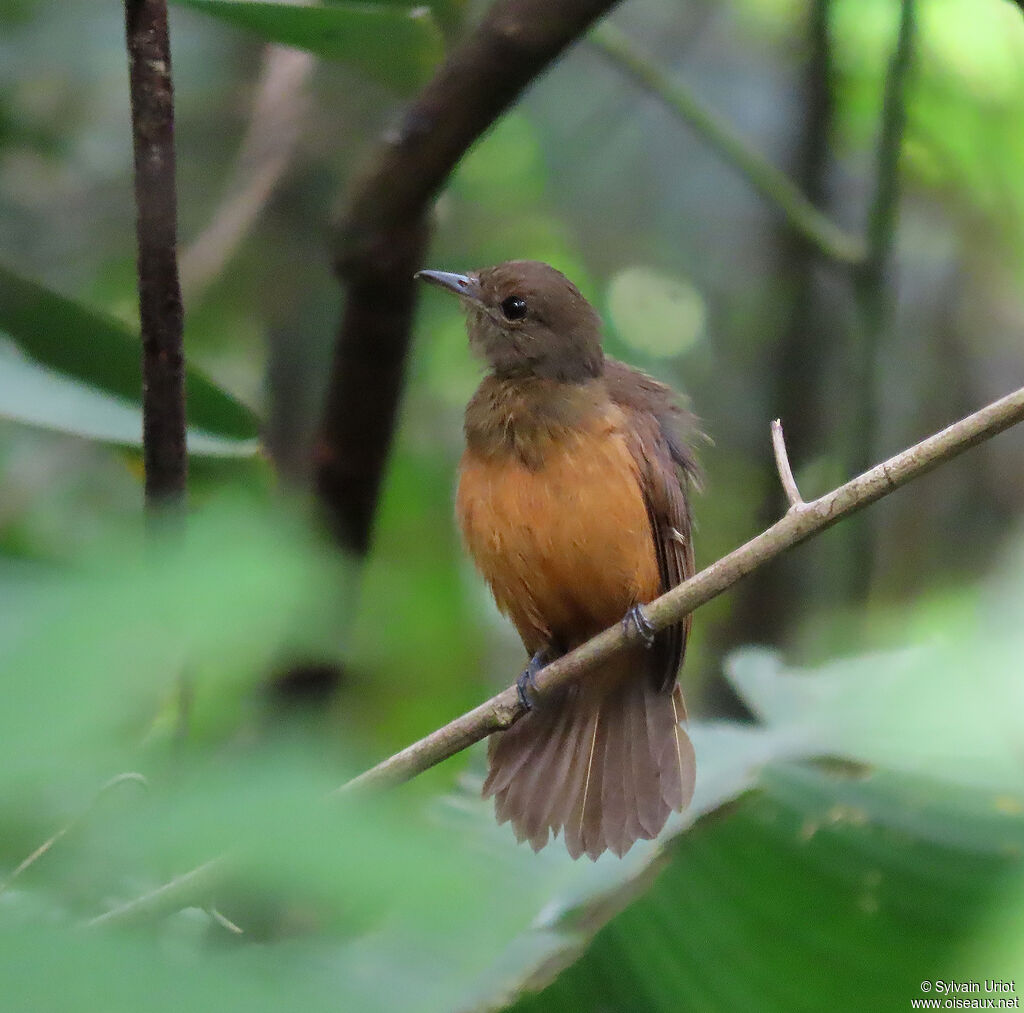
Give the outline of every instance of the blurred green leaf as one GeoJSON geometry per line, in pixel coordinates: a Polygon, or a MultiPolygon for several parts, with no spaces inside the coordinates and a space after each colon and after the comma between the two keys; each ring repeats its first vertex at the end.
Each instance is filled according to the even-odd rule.
{"type": "MultiPolygon", "coordinates": [[[[729,680],[764,726],[728,732],[738,738],[730,747],[724,725],[692,729],[700,765],[698,796],[730,772],[736,794],[744,791],[737,771],[746,769],[759,788],[735,807],[699,824],[661,852],[668,867],[639,901],[608,922],[653,877],[654,863],[634,880],[575,905],[557,927],[563,943],[522,979],[541,989],[586,946],[592,932],[606,923],[583,958],[542,992],[515,1005],[522,1012],[601,1006],[647,1010],[708,1009],[819,1009],[824,994],[835,1009],[883,1008],[919,996],[922,979],[1019,976],[1024,963],[1024,934],[991,933],[988,956],[979,951],[973,927],[1001,906],[1005,886],[1024,888],[1024,778],[1019,749],[1024,733],[1019,664],[1024,638],[1018,619],[1024,598],[1019,578],[1010,577],[989,590],[987,606],[958,616],[919,647],[844,659],[815,670],[790,670],[772,652],[747,650],[732,658],[729,680]],[[778,763],[785,756],[835,758],[842,773],[778,763]]],[[[1007,572],[1020,571],[1012,558],[1007,572]]]]}
{"type": "MultiPolygon", "coordinates": [[[[138,336],[116,319],[74,301],[0,266],[0,332],[6,333],[25,354],[42,365],[127,402],[138,404],[141,398],[140,348],[138,336]]],[[[196,367],[186,367],[186,381],[189,423],[213,436],[239,440],[253,440],[258,436],[259,422],[252,411],[212,382],[196,367]]]]}
{"type": "Polygon", "coordinates": [[[403,9],[392,3],[332,3],[328,6],[306,6],[244,0],[174,0],[180,5],[204,12],[234,25],[254,32],[267,41],[298,47],[323,58],[352,64],[378,80],[401,91],[411,91],[424,82],[443,54],[441,34],[428,8],[424,6],[410,6],[403,9]]]}
{"type": "Polygon", "coordinates": [[[290,520],[243,502],[224,502],[194,514],[183,539],[147,543],[123,533],[67,573],[21,567],[0,575],[0,600],[15,607],[0,633],[7,683],[0,718],[0,859],[8,869],[62,824],[73,827],[0,901],[0,975],[17,983],[25,1006],[47,1006],[50,984],[25,975],[48,948],[81,986],[62,1009],[126,1013],[176,968],[190,967],[181,996],[225,1011],[273,1008],[446,1011],[503,1005],[586,955],[523,1009],[816,1009],[826,988],[838,1009],[876,1008],[925,979],[975,970],[1008,978],[1023,941],[993,932],[990,955],[962,948],[1000,899],[1001,884],[1024,880],[1024,779],[1016,746],[1024,737],[1018,670],[1024,643],[1019,559],[1008,559],[1007,577],[956,613],[930,610],[920,647],[847,659],[810,671],[790,670],[768,651],[743,652],[730,667],[734,686],[763,724],[692,724],[700,767],[695,800],[657,842],[639,842],[626,857],[574,862],[558,844],[535,855],[495,821],[471,777],[466,790],[424,807],[411,785],[372,799],[324,800],[346,774],[318,740],[295,736],[210,743],[169,755],[143,743],[147,718],[183,677],[191,687],[190,723],[212,710],[238,710],[270,658],[308,623],[310,606],[332,596],[312,546],[290,520]],[[147,928],[67,942],[66,926],[153,889],[195,865],[224,854],[224,875],[147,928]],[[151,779],[148,792],[125,792],[83,813],[82,799],[114,771],[141,768],[151,779]],[[238,937],[201,909],[212,905],[243,930],[238,937]],[[256,972],[264,990],[253,1000],[246,977],[256,972]],[[795,764],[825,757],[823,768],[795,764]]]}
{"type": "Polygon", "coordinates": [[[0,766],[11,776],[60,765],[72,757],[105,756],[110,749],[117,753],[150,729],[164,702],[188,682],[189,723],[204,725],[211,710],[228,709],[239,721],[241,696],[266,676],[266,666],[285,641],[300,643],[310,632],[292,627],[300,616],[310,620],[309,606],[329,594],[341,595],[325,559],[286,513],[250,499],[220,498],[191,515],[183,538],[143,539],[141,529],[111,532],[70,572],[24,568],[0,570],[0,601],[8,595],[17,605],[18,622],[0,625],[6,704],[0,711],[0,766]]]}
{"type": "Polygon", "coordinates": [[[1003,812],[987,798],[937,782],[877,775],[860,782],[805,768],[779,767],[763,778],[761,790],[741,801],[725,818],[706,820],[677,842],[668,865],[645,895],[600,931],[585,956],[547,989],[514,1005],[521,1013],[571,1009],[698,1010],[820,1010],[825,995],[830,1010],[909,1009],[924,979],[1019,978],[1024,962],[1024,938],[1003,939],[1000,959],[978,960],[972,967],[959,952],[961,942],[1020,869],[1024,824],[1020,812],[1003,812]]]}
{"type": "MultiPolygon", "coordinates": [[[[0,416],[17,422],[104,442],[139,447],[142,441],[141,406],[83,384],[28,360],[6,353],[0,346],[0,416]]],[[[254,439],[238,439],[218,436],[193,427],[186,432],[189,454],[216,457],[248,457],[259,453],[259,442],[254,439]]]]}

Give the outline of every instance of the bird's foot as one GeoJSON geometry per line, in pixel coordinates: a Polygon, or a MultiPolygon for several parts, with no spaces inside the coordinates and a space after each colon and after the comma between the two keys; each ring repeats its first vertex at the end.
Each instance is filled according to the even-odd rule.
{"type": "Polygon", "coordinates": [[[526,711],[531,711],[534,707],[534,702],[529,695],[527,689],[535,694],[539,691],[535,680],[537,674],[549,660],[548,653],[544,648],[534,654],[527,667],[519,676],[516,681],[516,685],[520,703],[526,711]]]}
{"type": "Polygon", "coordinates": [[[622,621],[623,628],[628,636],[630,625],[634,627],[639,638],[648,650],[653,646],[655,639],[655,630],[645,614],[641,605],[637,603],[627,612],[622,621]]]}

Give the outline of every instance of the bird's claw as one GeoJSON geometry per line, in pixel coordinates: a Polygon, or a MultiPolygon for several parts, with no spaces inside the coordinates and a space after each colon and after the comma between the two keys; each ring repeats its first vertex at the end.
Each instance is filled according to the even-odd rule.
{"type": "Polygon", "coordinates": [[[628,611],[622,621],[624,631],[628,634],[630,625],[634,627],[639,638],[648,650],[653,646],[655,639],[655,630],[643,610],[642,605],[636,604],[628,611]]]}
{"type": "Polygon", "coordinates": [[[535,694],[539,691],[535,679],[536,675],[547,661],[547,653],[542,650],[535,653],[528,664],[527,668],[517,677],[516,684],[519,700],[525,710],[530,712],[534,707],[534,703],[528,694],[528,689],[535,694]]]}

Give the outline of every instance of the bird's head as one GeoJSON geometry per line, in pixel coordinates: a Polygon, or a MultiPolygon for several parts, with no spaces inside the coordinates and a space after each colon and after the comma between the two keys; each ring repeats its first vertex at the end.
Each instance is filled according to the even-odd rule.
{"type": "Polygon", "coordinates": [[[569,279],[545,263],[534,261],[513,261],[467,274],[425,270],[415,276],[459,296],[467,312],[467,327],[471,348],[484,357],[496,374],[501,377],[534,376],[575,384],[601,375],[604,366],[599,316],[569,279]]]}

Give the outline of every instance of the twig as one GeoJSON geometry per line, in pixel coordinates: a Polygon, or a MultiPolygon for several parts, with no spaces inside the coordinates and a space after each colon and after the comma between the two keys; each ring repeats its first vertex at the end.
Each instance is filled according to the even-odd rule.
{"type": "Polygon", "coordinates": [[[157,888],[130,901],[116,907],[86,922],[84,927],[91,928],[109,927],[129,923],[137,919],[181,906],[198,893],[209,888],[217,879],[222,869],[226,867],[226,859],[220,856],[178,876],[157,888]]]}
{"type": "Polygon", "coordinates": [[[367,551],[381,481],[390,446],[403,379],[416,293],[412,275],[421,266],[429,231],[426,215],[431,201],[463,154],[553,60],[614,3],[610,0],[497,0],[472,32],[450,55],[407,112],[400,126],[385,137],[366,172],[354,181],[337,231],[336,273],[345,290],[346,303],[337,341],[319,438],[314,452],[318,489],[332,530],[341,544],[359,555],[367,551]]]}
{"type": "Polygon", "coordinates": [[[144,775],[133,772],[126,772],[113,777],[101,786],[86,809],[80,813],[52,835],[24,859],[0,884],[0,895],[8,890],[15,880],[47,853],[60,840],[79,825],[92,811],[101,797],[111,789],[123,783],[132,782],[148,788],[148,783],[144,775]]]}
{"type": "MultiPolygon", "coordinates": [[[[979,443],[1024,420],[1024,387],[892,458],[811,503],[799,503],[769,529],[646,606],[644,610],[655,632],[675,623],[787,549],[820,532],[979,443]]],[[[334,795],[357,788],[403,782],[498,730],[506,729],[525,713],[514,685],[463,716],[408,747],[336,790],[334,795]]],[[[623,648],[633,636],[619,623],[542,669],[535,678],[538,691],[543,694],[574,679],[623,648]]]]}
{"type": "Polygon", "coordinates": [[[244,934],[244,930],[239,926],[224,915],[216,907],[210,907],[206,909],[211,918],[212,918],[230,933],[236,935],[240,935],[244,934]]]}
{"type": "Polygon", "coordinates": [[[224,198],[207,225],[182,253],[180,261],[181,285],[189,305],[194,306],[249,233],[289,165],[302,130],[308,107],[308,83],[316,61],[311,54],[282,46],[270,45],[266,48],[248,128],[227,186],[224,198]]]}
{"type": "Polygon", "coordinates": [[[771,424],[771,433],[776,465],[781,483],[790,505],[791,510],[805,505],[801,496],[790,465],[782,427],[780,419],[774,419],[771,424]]]}
{"type": "MultiPolygon", "coordinates": [[[[819,499],[794,508],[769,529],[645,607],[645,612],[656,631],[675,623],[787,549],[816,534],[979,443],[1024,420],[1024,387],[874,468],[819,499]]],[[[401,783],[437,764],[494,732],[510,727],[524,712],[515,685],[329,793],[333,799],[355,790],[401,783]]],[[[110,926],[181,907],[212,886],[228,867],[228,856],[220,856],[86,923],[91,926],[110,926]]],[[[620,622],[538,672],[535,681],[540,694],[570,681],[625,647],[632,638],[620,622]]]]}
{"type": "Polygon", "coordinates": [[[176,204],[172,82],[166,0],[125,0],[125,19],[130,78],[137,218],[138,276],[142,346],[143,398],[143,430],[146,502],[149,507],[183,504],[186,488],[187,468],[183,338],[183,312],[176,255],[176,204]]]}
{"type": "MultiPolygon", "coordinates": [[[[794,460],[807,461],[829,442],[825,433],[826,409],[821,393],[835,363],[835,353],[823,354],[836,343],[824,339],[831,332],[822,315],[820,258],[815,249],[782,221],[774,262],[783,265],[781,290],[784,317],[772,357],[774,365],[769,377],[768,401],[786,415],[786,448],[794,460]]],[[[802,46],[808,51],[799,98],[803,112],[789,169],[796,184],[815,207],[827,212],[829,201],[830,140],[833,132],[835,97],[831,29],[833,0],[808,0],[802,46]]],[[[821,574],[822,554],[836,548],[827,546],[798,560],[784,559],[778,565],[759,569],[734,593],[727,626],[716,635],[719,642],[785,643],[788,633],[804,609],[807,584],[821,574]]],[[[705,712],[718,716],[750,717],[728,682],[720,677],[710,680],[704,691],[705,712]]],[[[753,522],[764,528],[779,516],[779,496],[775,486],[766,485],[753,522]]],[[[823,586],[833,596],[841,589],[836,581],[817,581],[815,595],[819,605],[823,586]]]]}
{"type": "Polygon", "coordinates": [[[840,263],[857,264],[865,258],[864,244],[857,238],[848,234],[815,207],[785,174],[769,163],[731,128],[708,109],[681,83],[672,79],[618,29],[607,21],[590,32],[588,40],[643,88],[656,95],[745,178],[755,190],[779,209],[792,227],[821,253],[840,263]]]}

